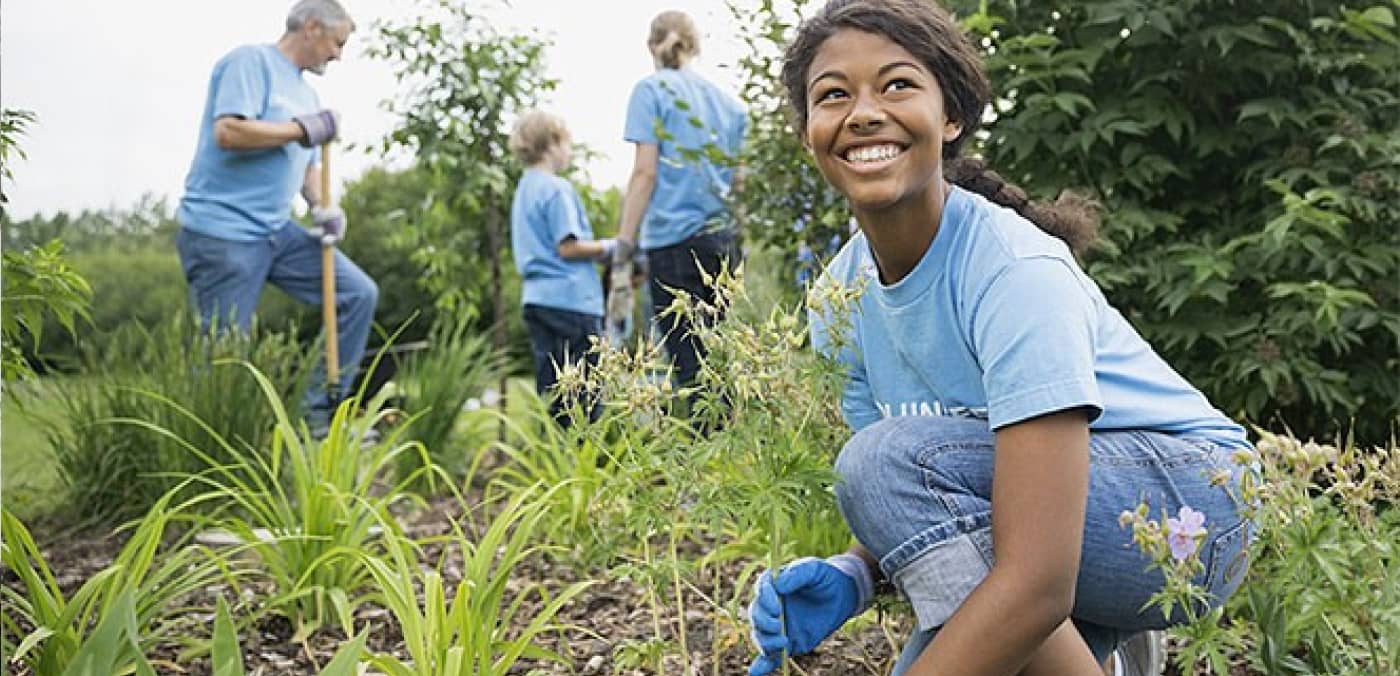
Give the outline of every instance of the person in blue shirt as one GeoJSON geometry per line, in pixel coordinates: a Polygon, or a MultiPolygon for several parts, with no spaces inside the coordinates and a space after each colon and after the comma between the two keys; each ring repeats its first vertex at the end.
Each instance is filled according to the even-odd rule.
{"type": "Polygon", "coordinates": [[[1080,268],[1073,253],[1092,239],[1095,206],[1077,197],[1037,203],[978,162],[958,156],[978,128],[992,95],[977,50],[946,11],[924,0],[834,0],[802,25],[786,53],[782,75],[802,141],[825,179],[847,198],[860,230],[828,266],[815,294],[840,286],[860,294],[846,314],[815,304],[811,328],[814,346],[848,368],[842,411],[854,432],[836,460],[838,505],[858,544],[828,559],[804,558],[760,577],[749,616],[760,653],[749,670],[753,676],[774,672],[787,656],[808,653],[845,621],[866,609],[881,579],[910,600],[917,625],[892,671],[895,675],[1156,674],[1164,667],[1159,629],[1184,617],[1179,607],[1170,619],[1146,604],[1165,582],[1117,519],[1143,501],[1152,512],[1204,516],[1205,533],[1196,543],[1204,570],[1196,580],[1219,606],[1242,582],[1252,528],[1228,489],[1250,468],[1247,435],[1159,357],[1080,268]]]}
{"type": "MultiPolygon", "coordinates": [[[[241,46],[217,61],[211,76],[195,154],[176,215],[181,225],[175,242],[192,300],[207,328],[248,330],[264,284],[270,282],[301,302],[321,305],[321,239],[337,240],[345,235],[346,219],[339,207],[321,208],[319,146],[336,137],[338,117],[323,107],[302,73],[323,74],[328,62],[338,59],[355,24],[336,0],[299,0],[288,13],[285,32],[277,43],[241,46]],[[312,208],[313,231],[292,225],[291,209],[298,191],[312,208]]],[[[341,390],[346,392],[353,382],[366,345],[378,297],[377,285],[357,266],[338,250],[335,257],[341,390]]],[[[326,394],[323,365],[318,367],[303,402],[313,436],[324,436],[334,403],[326,394]]]]}
{"type": "MultiPolygon", "coordinates": [[[[624,139],[636,146],[633,167],[624,198],[617,236],[618,244],[610,276],[613,287],[630,283],[634,248],[639,246],[646,254],[652,305],[679,383],[690,384],[696,377],[703,348],[680,317],[662,314],[678,291],[712,303],[715,295],[702,276],[717,274],[724,264],[732,270],[740,261],[736,224],[728,206],[738,178],[732,162],[714,162],[713,150],[732,159],[738,155],[747,125],[746,111],[736,99],[696,73],[689,65],[700,52],[699,34],[691,18],[681,11],[666,11],[653,18],[647,43],[657,70],[635,85],[628,101],[624,139]]],[[[609,308],[609,317],[631,316],[627,309],[609,308]]],[[[621,293],[610,296],[616,300],[628,297],[621,293]]]]}
{"type": "MultiPolygon", "coordinates": [[[[591,350],[591,339],[601,335],[603,327],[603,291],[595,261],[610,259],[617,244],[613,239],[595,240],[587,215],[573,186],[558,174],[570,165],[572,139],[560,117],[539,111],[529,111],[519,119],[510,138],[510,149],[525,168],[516,189],[511,208],[511,242],[515,265],[522,278],[523,317],[531,342],[537,392],[548,397],[558,377],[558,370],[573,362],[596,363],[597,354],[591,350]]],[[[570,424],[569,403],[564,397],[554,397],[550,404],[551,415],[563,426],[570,424]]],[[[596,420],[597,406],[589,406],[589,417],[596,420]]]]}

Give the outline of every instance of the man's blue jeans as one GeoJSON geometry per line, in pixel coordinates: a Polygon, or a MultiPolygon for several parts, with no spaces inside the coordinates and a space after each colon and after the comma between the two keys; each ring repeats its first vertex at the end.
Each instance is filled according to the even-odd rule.
{"type": "MultiPolygon", "coordinates": [[[[918,623],[891,675],[904,674],[935,634],[989,572],[994,559],[990,523],[994,437],[985,420],[948,417],[894,417],[868,426],[849,439],[836,463],[838,504],[855,537],[879,560],[881,570],[911,602],[918,623]]],[[[1093,432],[1090,438],[1090,489],[1072,620],[1100,662],[1130,634],[1169,625],[1159,608],[1144,608],[1151,595],[1163,588],[1163,573],[1147,570],[1150,562],[1133,543],[1131,531],[1118,525],[1119,515],[1145,501],[1155,519],[1165,510],[1174,517],[1183,504],[1203,513],[1208,534],[1199,551],[1206,570],[1195,581],[1210,593],[1218,605],[1239,586],[1247,567],[1245,552],[1253,527],[1242,519],[1235,497],[1210,481],[1219,469],[1230,469],[1235,487],[1244,469],[1232,463],[1229,450],[1202,440],[1184,439],[1147,431],[1093,432]]]]}
{"type": "MultiPolygon", "coordinates": [[[[177,248],[193,305],[197,308],[206,329],[213,323],[221,329],[231,325],[247,332],[264,286],[268,281],[301,302],[321,306],[321,244],[318,238],[294,224],[287,224],[260,241],[230,241],[199,234],[183,228],[177,234],[177,248]]],[[[338,341],[342,392],[347,392],[353,383],[367,343],[378,298],[378,288],[373,280],[340,251],[335,251],[335,268],[338,341]]],[[[311,427],[327,424],[334,405],[326,395],[324,363],[318,363],[302,402],[311,427]]]]}

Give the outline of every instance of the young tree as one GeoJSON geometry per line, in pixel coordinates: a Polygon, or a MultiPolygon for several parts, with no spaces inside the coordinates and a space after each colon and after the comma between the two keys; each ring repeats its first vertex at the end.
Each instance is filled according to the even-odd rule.
{"type": "Polygon", "coordinates": [[[544,40],[535,35],[502,33],[465,3],[423,0],[418,17],[376,25],[377,41],[369,53],[390,63],[405,91],[385,104],[399,119],[397,128],[382,142],[382,151],[406,150],[412,153],[430,185],[428,197],[412,223],[398,231],[422,270],[421,281],[441,310],[480,318],[483,306],[490,302],[492,323],[503,332],[506,312],[501,270],[509,255],[507,231],[512,192],[520,170],[509,158],[509,124],[518,113],[536,105],[541,95],[556,84],[544,75],[544,40]]]}

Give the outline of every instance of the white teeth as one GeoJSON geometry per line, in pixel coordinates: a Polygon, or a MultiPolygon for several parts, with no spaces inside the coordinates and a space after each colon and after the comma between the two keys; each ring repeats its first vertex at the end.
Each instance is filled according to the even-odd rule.
{"type": "Polygon", "coordinates": [[[847,150],[846,159],[852,162],[877,162],[893,158],[901,152],[898,146],[891,144],[886,145],[858,147],[847,150]]]}

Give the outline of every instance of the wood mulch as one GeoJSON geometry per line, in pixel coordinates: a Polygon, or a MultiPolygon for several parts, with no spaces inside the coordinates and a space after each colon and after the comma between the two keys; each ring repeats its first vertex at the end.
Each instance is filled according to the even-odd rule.
{"type": "MultiPolygon", "coordinates": [[[[744,674],[754,654],[743,622],[730,617],[696,593],[688,593],[683,617],[674,608],[662,607],[659,623],[671,649],[658,672],[651,665],[636,665],[639,648],[656,637],[656,623],[644,588],[625,579],[601,578],[565,607],[558,620],[569,628],[547,637],[542,645],[564,657],[564,664],[522,660],[509,673],[527,675],[640,676],[650,674],[689,676],[736,676],[744,674]],[[684,619],[688,660],[682,660],[676,649],[680,621],[684,619]]],[[[246,673],[261,676],[316,674],[346,638],[338,628],[319,629],[305,643],[293,641],[294,627],[284,617],[268,615],[240,633],[246,673]]],[[[817,654],[797,658],[793,675],[878,675],[888,673],[896,655],[894,642],[908,632],[908,620],[898,617],[859,622],[857,628],[846,627],[824,643],[817,654]]],[[[71,533],[45,545],[45,556],[65,593],[71,593],[88,578],[108,565],[122,544],[120,538],[99,533],[71,533]]],[[[512,572],[509,589],[516,590],[538,583],[550,590],[561,590],[580,579],[574,566],[537,557],[512,572]]],[[[389,611],[368,604],[358,610],[357,628],[369,626],[368,643],[371,650],[407,658],[398,627],[389,611]]],[[[189,638],[207,638],[212,628],[216,596],[231,597],[231,589],[214,585],[187,599],[189,638]]],[[[456,510],[449,501],[437,501],[429,508],[403,518],[407,532],[416,538],[449,532],[456,510]]],[[[206,676],[211,673],[208,657],[178,661],[179,646],[167,646],[150,656],[159,674],[206,676]]],[[[717,581],[722,597],[731,598],[736,593],[732,582],[740,567],[737,563],[699,580],[699,588],[713,590],[717,581]]],[[[461,554],[450,554],[443,559],[442,574],[450,590],[461,577],[461,554]]],[[[246,584],[242,596],[246,602],[270,596],[272,590],[246,584]]],[[[516,617],[517,625],[529,621],[540,602],[534,597],[516,617]]],[[[18,664],[6,664],[6,674],[29,674],[18,664]]],[[[2,571],[5,585],[17,584],[9,571],[2,571]]],[[[439,560],[429,549],[424,562],[439,560]]],[[[1246,676],[1251,673],[1240,667],[1231,673],[1246,676]]],[[[1180,672],[1169,667],[1167,675],[1180,676],[1180,672]]]]}

